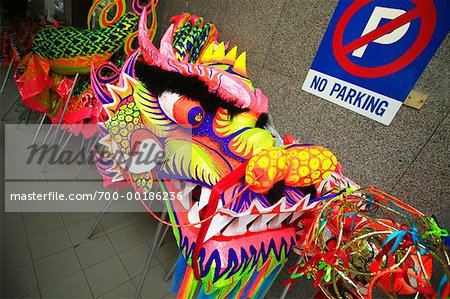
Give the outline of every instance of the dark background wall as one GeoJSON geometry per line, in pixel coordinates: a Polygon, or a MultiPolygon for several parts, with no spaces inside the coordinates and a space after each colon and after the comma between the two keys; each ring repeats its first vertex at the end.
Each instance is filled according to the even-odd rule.
{"type": "Polygon", "coordinates": [[[79,28],[87,28],[87,22],[86,22],[89,10],[92,4],[92,1],[88,0],[80,1],[72,0],[70,4],[71,5],[72,15],[72,26],[79,28]]]}
{"type": "MultiPolygon", "coordinates": [[[[47,14],[46,8],[44,0],[0,0],[1,8],[4,13],[2,23],[9,24],[10,22],[19,23],[27,17],[31,18],[33,20],[42,20],[47,14]]],[[[87,19],[88,13],[92,4],[92,0],[61,0],[57,1],[53,1],[54,3],[53,7],[54,13],[53,17],[62,25],[70,25],[79,28],[87,28],[87,19]]]]}

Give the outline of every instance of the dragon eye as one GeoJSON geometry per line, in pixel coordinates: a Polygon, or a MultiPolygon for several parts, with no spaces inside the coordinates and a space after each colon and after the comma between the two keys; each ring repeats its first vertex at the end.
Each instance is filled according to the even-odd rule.
{"type": "Polygon", "coordinates": [[[183,126],[191,127],[196,127],[202,123],[205,113],[203,109],[198,102],[187,97],[179,95],[179,94],[166,91],[159,96],[159,102],[162,109],[167,116],[173,121],[183,126]]]}

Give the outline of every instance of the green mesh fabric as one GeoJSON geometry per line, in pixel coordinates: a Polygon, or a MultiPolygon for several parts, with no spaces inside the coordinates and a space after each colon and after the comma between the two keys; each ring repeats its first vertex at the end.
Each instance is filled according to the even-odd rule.
{"type": "Polygon", "coordinates": [[[49,59],[79,57],[95,54],[108,53],[113,53],[123,46],[125,40],[129,35],[137,30],[138,22],[138,16],[133,13],[126,13],[121,19],[111,26],[97,30],[78,29],[71,27],[46,27],[38,31],[32,46],[32,52],[44,58],[49,59]]]}
{"type": "MultiPolygon", "coordinates": [[[[84,75],[86,76],[80,76],[80,77],[73,91],[73,97],[77,97],[86,91],[86,89],[90,87],[91,85],[90,76],[88,75],[84,75]]],[[[120,50],[113,54],[111,58],[110,57],[110,62],[111,62],[120,69],[124,63],[124,60],[125,54],[122,48],[120,50]]],[[[110,71],[106,70],[106,72],[102,75],[106,76],[110,76],[114,74],[110,71]]]]}

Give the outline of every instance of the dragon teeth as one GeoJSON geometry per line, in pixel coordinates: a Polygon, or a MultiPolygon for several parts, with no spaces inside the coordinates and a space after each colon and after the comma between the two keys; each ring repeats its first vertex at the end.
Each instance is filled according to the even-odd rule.
{"type": "MultiPolygon", "coordinates": [[[[304,212],[294,212],[302,208],[309,210],[311,207],[307,204],[311,195],[307,195],[293,206],[289,207],[287,205],[286,198],[281,198],[278,202],[271,206],[265,207],[257,200],[253,201],[248,209],[242,213],[237,213],[231,210],[226,209],[222,209],[223,204],[220,200],[217,209],[223,214],[216,214],[213,218],[205,236],[204,242],[209,241],[212,237],[222,235],[228,237],[243,235],[248,231],[253,232],[260,232],[262,231],[281,228],[283,222],[291,224],[301,216],[304,212]],[[255,209],[258,213],[251,214],[255,209]]],[[[188,214],[188,218],[191,224],[200,221],[199,213],[208,203],[211,193],[211,189],[202,186],[199,201],[193,205],[188,214]]],[[[200,227],[200,224],[194,227],[200,227]]],[[[192,187],[189,192],[193,189],[192,187]]]]}
{"type": "Polygon", "coordinates": [[[218,209],[221,213],[229,215],[231,217],[240,217],[251,214],[255,209],[258,214],[275,214],[272,212],[279,213],[292,213],[301,210],[310,210],[315,207],[318,203],[309,204],[310,194],[308,194],[300,200],[294,205],[289,208],[285,197],[281,198],[278,202],[273,205],[268,207],[264,207],[258,200],[254,200],[245,212],[240,213],[227,209],[221,209],[221,206],[219,205],[218,209]]]}
{"type": "Polygon", "coordinates": [[[289,224],[290,224],[300,217],[303,213],[304,212],[297,212],[292,214],[292,218],[289,220],[289,224]]]}
{"type": "MultiPolygon", "coordinates": [[[[197,223],[200,221],[199,212],[199,207],[198,202],[196,202],[189,211],[188,214],[188,219],[191,224],[196,223],[197,223]]],[[[195,226],[193,227],[200,228],[200,224],[196,224],[198,225],[193,225],[195,226]]]]}
{"type": "Polygon", "coordinates": [[[231,221],[233,220],[233,218],[225,216],[219,215],[221,214],[216,214],[213,218],[207,232],[205,236],[204,242],[205,242],[210,239],[214,236],[218,235],[223,228],[231,221]]]}
{"type": "Polygon", "coordinates": [[[267,228],[267,224],[270,220],[276,216],[276,214],[262,214],[253,222],[249,229],[249,231],[253,232],[257,232],[266,230],[267,228]]]}
{"type": "Polygon", "coordinates": [[[201,190],[199,202],[199,209],[202,210],[208,203],[211,193],[211,189],[204,187],[202,187],[201,190]]]}
{"type": "Polygon", "coordinates": [[[259,216],[257,215],[247,215],[245,216],[234,218],[233,222],[221,233],[225,236],[233,236],[245,234],[247,231],[247,225],[259,216]]]}
{"type": "Polygon", "coordinates": [[[189,210],[189,208],[191,204],[191,199],[190,194],[195,187],[196,185],[197,184],[189,183],[190,182],[186,183],[184,188],[178,188],[181,190],[182,194],[182,198],[180,201],[180,202],[186,210],[189,210]]]}
{"type": "MultiPolygon", "coordinates": [[[[304,213],[300,212],[297,212],[295,213],[269,214],[259,214],[261,215],[254,214],[244,215],[236,217],[223,216],[219,214],[215,215],[205,237],[205,242],[215,236],[221,235],[228,237],[236,236],[245,234],[247,231],[254,232],[258,232],[281,228],[283,222],[290,223],[294,222],[297,219],[304,213]]],[[[198,213],[198,201],[191,210],[190,213],[198,213]]]]}
{"type": "Polygon", "coordinates": [[[281,226],[282,222],[288,218],[291,214],[287,213],[283,213],[283,214],[276,215],[276,216],[274,219],[270,221],[268,225],[269,229],[272,229],[281,228],[281,226]]]}

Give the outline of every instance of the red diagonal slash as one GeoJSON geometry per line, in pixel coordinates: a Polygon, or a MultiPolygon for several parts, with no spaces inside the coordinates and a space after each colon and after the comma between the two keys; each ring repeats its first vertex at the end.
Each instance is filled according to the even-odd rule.
{"type": "Polygon", "coordinates": [[[366,34],[360,38],[353,41],[343,47],[344,53],[352,52],[357,49],[381,37],[402,26],[410,22],[416,18],[420,17],[420,12],[416,7],[391,21],[372,31],[366,34]]]}
{"type": "Polygon", "coordinates": [[[376,78],[389,75],[399,71],[407,66],[411,63],[425,50],[433,36],[436,25],[437,16],[434,2],[430,0],[425,1],[421,0],[410,0],[415,4],[414,8],[391,21],[355,40],[343,46],[343,37],[350,21],[360,10],[375,0],[355,0],[344,12],[337,23],[333,34],[332,43],[332,50],[338,64],[347,72],[355,76],[365,78],[376,78]],[[415,41],[402,55],[393,61],[386,64],[372,67],[368,67],[362,66],[350,60],[347,54],[367,44],[420,17],[420,27],[415,41]]]}

